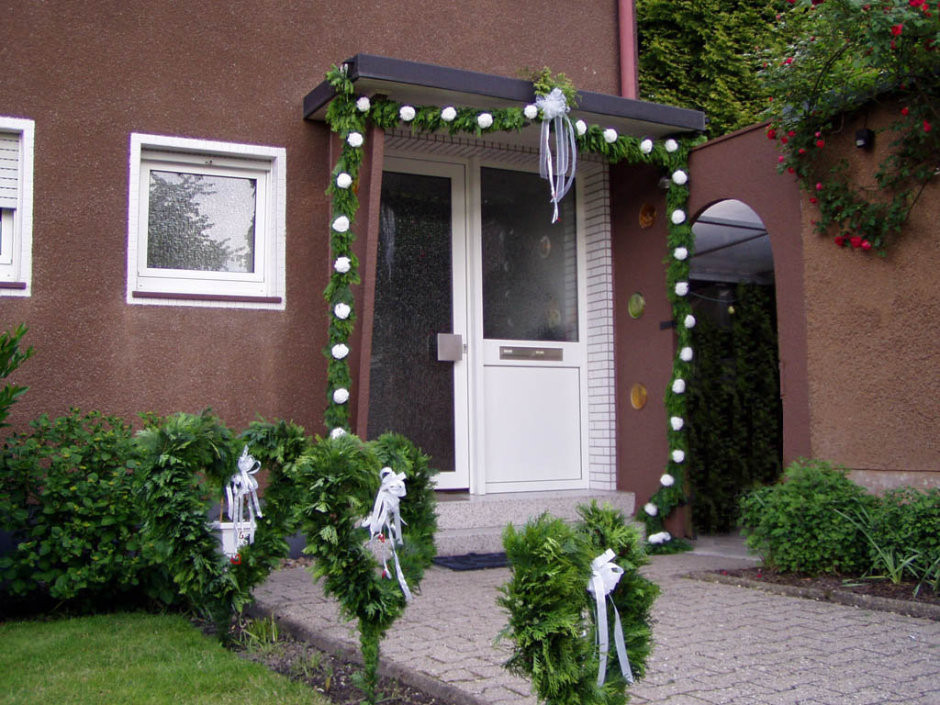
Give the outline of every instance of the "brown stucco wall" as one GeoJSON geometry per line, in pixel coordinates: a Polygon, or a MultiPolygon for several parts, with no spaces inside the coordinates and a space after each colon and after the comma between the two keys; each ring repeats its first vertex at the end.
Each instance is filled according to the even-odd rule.
{"type": "Polygon", "coordinates": [[[783,458],[785,464],[811,454],[809,401],[806,374],[806,332],[804,276],[804,255],[801,237],[801,203],[795,177],[776,172],[777,154],[774,142],[766,138],[764,126],[754,126],[697,147],[690,157],[690,191],[689,212],[695,219],[710,205],[726,199],[740,200],[750,206],[760,217],[769,234],[774,262],[780,371],[780,388],[783,417],[783,458]]]}
{"type": "MultiPolygon", "coordinates": [[[[849,466],[858,480],[877,490],[905,484],[923,487],[940,486],[940,303],[936,290],[937,273],[940,269],[940,239],[937,235],[940,218],[940,186],[935,178],[915,203],[903,233],[890,247],[886,258],[850,248],[841,249],[834,245],[831,237],[814,234],[811,223],[818,210],[804,201],[803,242],[806,264],[806,308],[808,347],[808,385],[811,409],[812,455],[849,466]]],[[[865,123],[877,131],[898,114],[898,106],[887,105],[846,124],[841,134],[827,139],[826,149],[847,157],[860,182],[869,184],[891,138],[890,131],[877,134],[874,152],[859,151],[851,144],[856,128],[865,123]]]]}
{"type": "Polygon", "coordinates": [[[567,73],[581,89],[618,93],[617,0],[586,0],[578,5],[577,21],[560,24],[554,3],[529,3],[524,10],[505,0],[481,0],[472,6],[406,0],[338,3],[277,0],[233,0],[223,3],[183,3],[164,0],[100,0],[91,3],[51,0],[12,4],[0,25],[0,115],[31,118],[36,121],[32,296],[27,299],[0,298],[0,323],[4,328],[26,321],[37,354],[15,378],[32,388],[15,409],[10,421],[20,425],[42,411],[61,415],[71,404],[129,416],[148,410],[163,413],[212,407],[230,424],[240,428],[257,414],[292,418],[318,433],[325,400],[325,305],[320,297],[329,273],[327,248],[328,206],[324,193],[330,168],[326,127],[301,120],[301,101],[331,65],[361,51],[511,76],[523,68],[547,66],[567,73]],[[131,131],[285,147],[287,154],[287,308],[282,312],[126,305],[128,139],[131,131]]]}

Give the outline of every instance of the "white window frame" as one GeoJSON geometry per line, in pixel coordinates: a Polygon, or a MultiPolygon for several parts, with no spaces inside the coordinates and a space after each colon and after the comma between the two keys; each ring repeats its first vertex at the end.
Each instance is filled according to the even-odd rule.
{"type": "Polygon", "coordinates": [[[33,177],[35,121],[28,119],[0,116],[0,136],[15,138],[18,151],[14,157],[7,150],[1,169],[7,172],[5,181],[14,187],[0,199],[0,296],[15,297],[31,297],[32,269],[33,192],[33,177]]]}
{"type": "Polygon", "coordinates": [[[286,219],[286,150],[282,148],[156,135],[132,133],[130,145],[128,225],[127,303],[132,304],[189,306],[285,310],[286,219]],[[254,272],[245,273],[181,270],[148,268],[146,259],[147,245],[150,173],[152,171],[176,171],[218,176],[251,178],[256,181],[254,272]]]}

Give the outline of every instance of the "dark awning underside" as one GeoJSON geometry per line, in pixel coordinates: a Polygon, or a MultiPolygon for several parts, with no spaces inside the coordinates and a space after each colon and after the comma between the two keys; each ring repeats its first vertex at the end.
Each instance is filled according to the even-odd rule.
{"type": "MultiPolygon", "coordinates": [[[[357,92],[364,95],[382,95],[399,102],[419,106],[426,105],[498,108],[523,105],[534,101],[533,87],[529,81],[440,66],[366,54],[358,54],[346,61],[349,78],[354,82],[357,92]]],[[[684,133],[705,131],[705,116],[703,112],[581,90],[577,107],[572,109],[570,117],[605,128],[612,127],[623,135],[657,138],[684,133]]],[[[323,81],[304,98],[304,119],[324,120],[326,107],[336,94],[328,82],[323,81]]],[[[517,135],[513,141],[528,142],[527,135],[520,139],[517,135]]],[[[526,132],[536,132],[531,127],[526,132]]],[[[498,137],[494,134],[487,139],[498,137]]]]}

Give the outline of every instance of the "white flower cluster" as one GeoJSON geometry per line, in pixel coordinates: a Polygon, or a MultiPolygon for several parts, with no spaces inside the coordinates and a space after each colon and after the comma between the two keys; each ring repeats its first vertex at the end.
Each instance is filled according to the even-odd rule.
{"type": "Polygon", "coordinates": [[[357,132],[352,132],[348,134],[346,141],[349,146],[355,148],[361,147],[364,143],[364,137],[361,133],[357,132]]]}
{"type": "Polygon", "coordinates": [[[669,487],[675,484],[675,479],[670,473],[666,473],[661,476],[660,481],[661,485],[665,487],[669,487]]]}
{"type": "Polygon", "coordinates": [[[644,507],[644,511],[650,516],[656,516],[658,513],[658,507],[651,502],[647,502],[644,507]]]}
{"type": "Polygon", "coordinates": [[[401,120],[405,122],[409,122],[413,120],[416,115],[416,111],[414,107],[407,105],[405,105],[400,108],[399,112],[399,116],[401,120]]]}
{"type": "Polygon", "coordinates": [[[337,258],[334,262],[334,269],[337,273],[344,274],[349,272],[351,268],[351,262],[350,257],[342,256],[337,258]]]}
{"type": "Polygon", "coordinates": [[[342,215],[333,220],[332,227],[333,230],[340,233],[344,233],[348,231],[350,227],[350,222],[347,216],[342,215]]]}
{"type": "Polygon", "coordinates": [[[660,545],[667,542],[671,540],[671,534],[665,531],[661,531],[650,535],[647,540],[651,544],[660,545]]]}
{"type": "Polygon", "coordinates": [[[345,303],[341,302],[336,304],[333,311],[336,318],[343,320],[347,320],[351,312],[351,307],[345,303]]]}
{"type": "Polygon", "coordinates": [[[334,391],[332,397],[334,402],[338,404],[345,404],[349,400],[350,394],[348,389],[340,387],[334,391]]]}
{"type": "Polygon", "coordinates": [[[678,464],[684,463],[685,458],[685,452],[680,449],[674,449],[671,454],[672,461],[678,464]]]}

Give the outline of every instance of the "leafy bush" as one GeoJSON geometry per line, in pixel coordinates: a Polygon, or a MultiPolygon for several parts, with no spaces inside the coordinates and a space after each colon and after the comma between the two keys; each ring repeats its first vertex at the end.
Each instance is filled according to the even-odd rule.
{"type": "MultiPolygon", "coordinates": [[[[0,334],[0,379],[5,379],[26,360],[33,355],[34,351],[31,347],[22,352],[19,347],[21,341],[27,330],[24,325],[20,325],[11,332],[5,331],[0,334]]],[[[10,408],[17,398],[27,391],[27,387],[7,383],[0,391],[0,427],[7,426],[6,420],[10,408]]]]}
{"type": "Polygon", "coordinates": [[[504,544],[512,571],[510,581],[501,588],[499,604],[509,612],[509,622],[503,633],[514,642],[513,652],[505,666],[512,672],[530,678],[540,700],[553,705],[563,704],[606,705],[625,702],[625,682],[612,647],[604,685],[597,686],[598,657],[593,619],[594,599],[586,589],[591,575],[591,561],[609,547],[617,555],[615,562],[625,570],[612,595],[623,622],[624,635],[632,672],[637,679],[644,674],[651,636],[649,613],[658,591],[657,586],[638,574],[638,568],[647,562],[639,533],[618,511],[593,505],[579,509],[584,521],[573,527],[550,515],[542,515],[517,531],[511,524],[504,533],[504,544]]]}
{"type": "Polygon", "coordinates": [[[870,559],[877,568],[882,555],[907,556],[917,554],[917,558],[908,565],[905,571],[908,577],[918,580],[925,579],[930,568],[940,562],[940,535],[937,530],[940,525],[940,489],[936,488],[923,492],[908,487],[890,491],[880,498],[870,513],[870,559]]]}
{"type": "Polygon", "coordinates": [[[120,419],[95,412],[84,414],[74,408],[69,415],[51,421],[45,414],[31,423],[32,432],[15,434],[5,441],[0,459],[0,528],[13,533],[15,548],[0,560],[0,571],[12,595],[45,594],[59,601],[102,601],[137,587],[145,565],[139,550],[133,476],[137,461],[130,427],[120,419]]]}
{"type": "Polygon", "coordinates": [[[839,513],[850,514],[872,507],[876,500],[863,489],[848,479],[846,469],[818,460],[798,460],[789,467],[780,483],[759,488],[744,496],[741,501],[742,521],[748,546],[759,553],[767,566],[780,571],[809,573],[863,573],[870,565],[864,534],[852,523],[839,513]]]}

